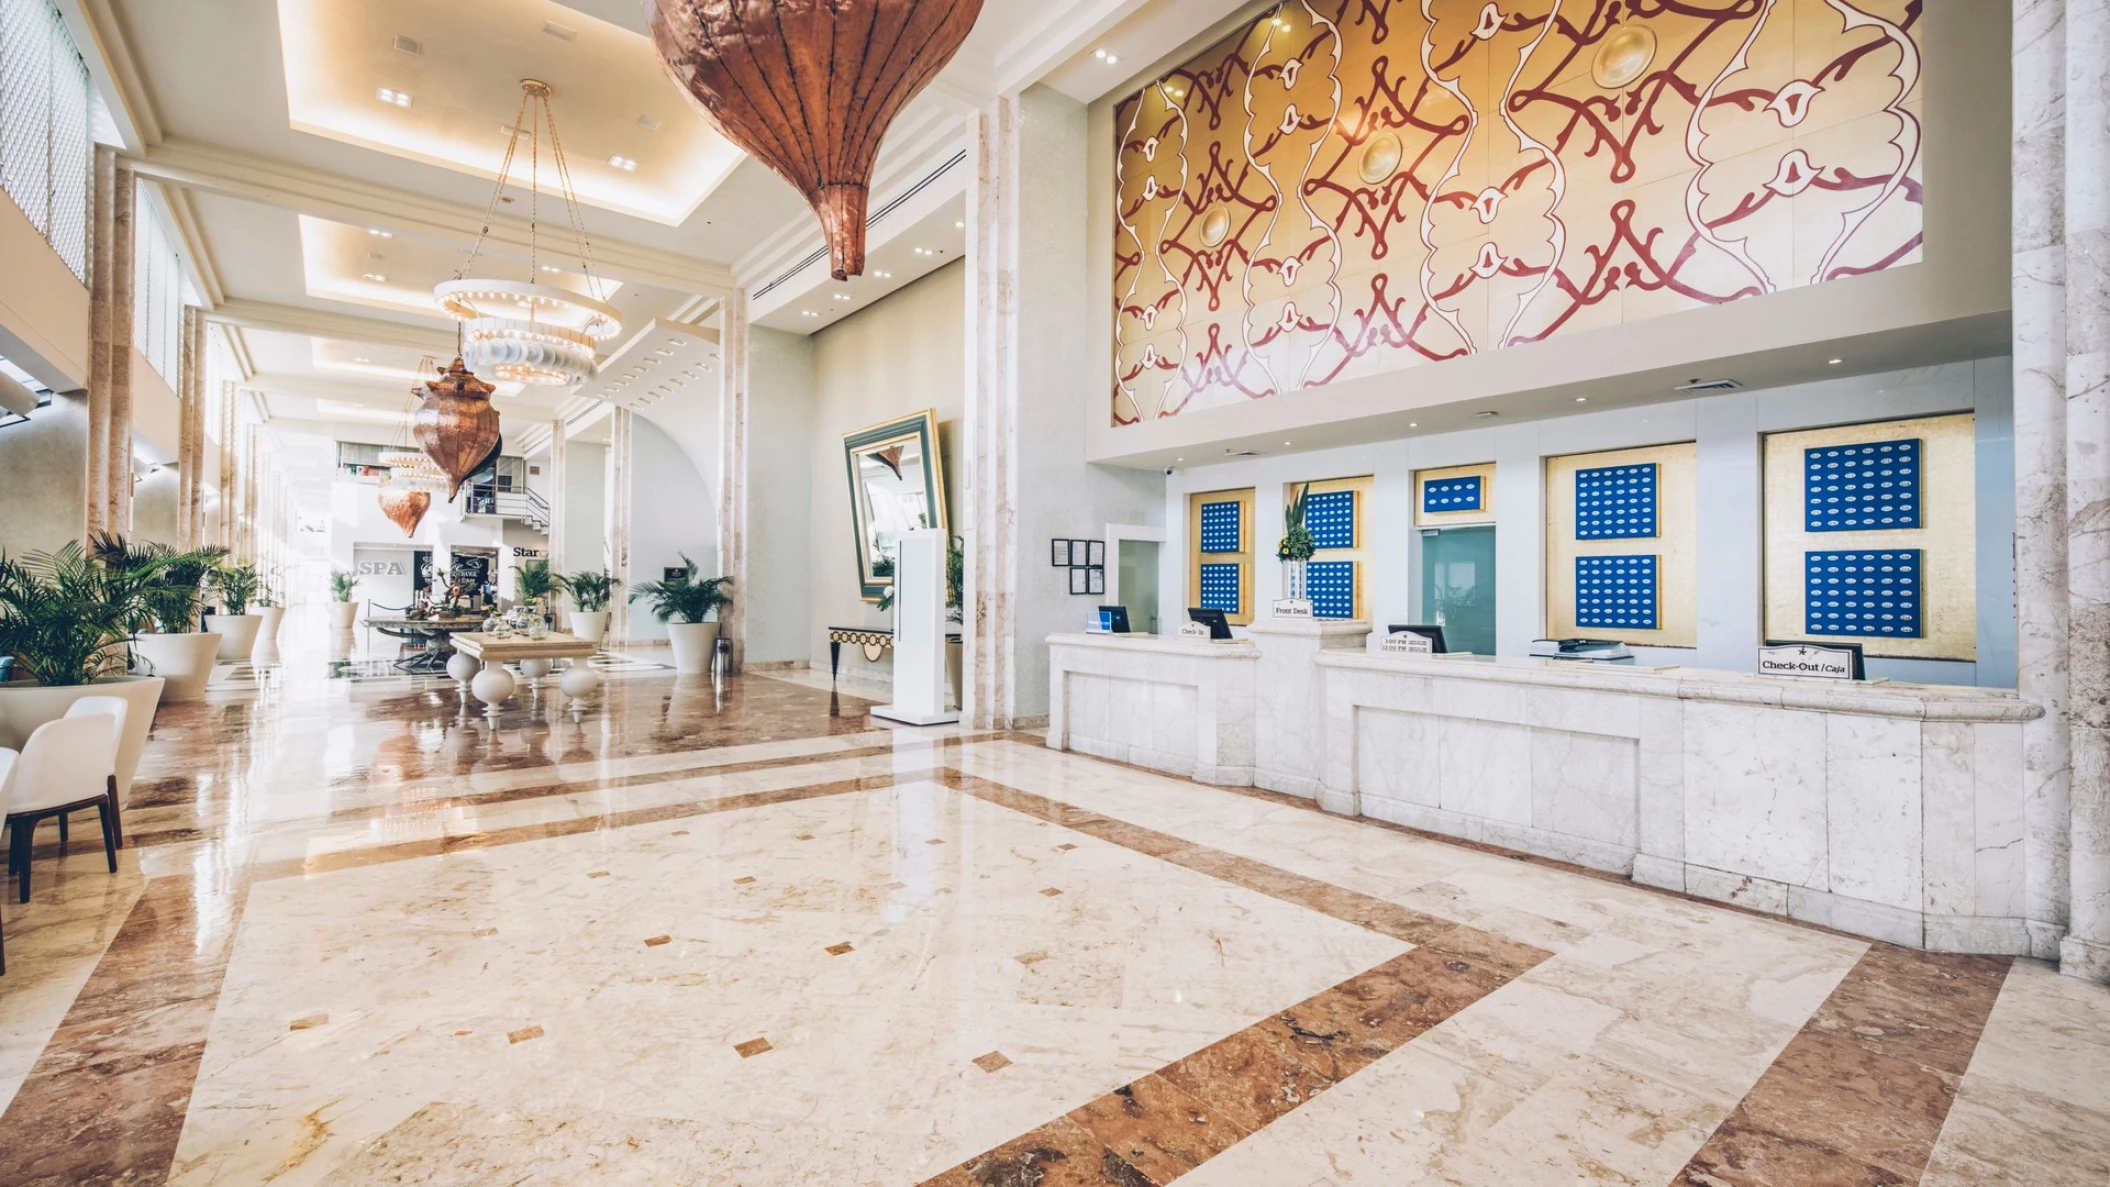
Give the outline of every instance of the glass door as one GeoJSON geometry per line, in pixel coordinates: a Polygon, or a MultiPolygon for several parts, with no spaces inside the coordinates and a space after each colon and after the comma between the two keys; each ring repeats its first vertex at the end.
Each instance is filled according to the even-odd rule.
{"type": "Polygon", "coordinates": [[[1160,543],[1153,541],[1123,539],[1118,545],[1116,584],[1120,603],[1127,608],[1131,632],[1150,634],[1158,633],[1159,569],[1160,543]]]}
{"type": "Polygon", "coordinates": [[[1489,525],[1422,529],[1422,567],[1421,604],[1423,621],[1442,626],[1448,651],[1492,655],[1496,651],[1495,578],[1495,526],[1489,525]]]}

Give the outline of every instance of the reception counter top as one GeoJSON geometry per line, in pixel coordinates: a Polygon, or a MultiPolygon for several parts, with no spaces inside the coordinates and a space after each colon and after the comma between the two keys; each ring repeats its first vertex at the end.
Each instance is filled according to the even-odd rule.
{"type": "Polygon", "coordinates": [[[1912,946],[1979,952],[2029,953],[2024,896],[2022,725],[2043,711],[2009,691],[1942,685],[1828,682],[1672,667],[1633,667],[1555,660],[1370,651],[1367,623],[1266,623],[1234,642],[1092,635],[1051,636],[1050,744],[1226,785],[1253,784],[1316,799],[1321,807],[1622,873],[1642,882],[1912,946]]]}

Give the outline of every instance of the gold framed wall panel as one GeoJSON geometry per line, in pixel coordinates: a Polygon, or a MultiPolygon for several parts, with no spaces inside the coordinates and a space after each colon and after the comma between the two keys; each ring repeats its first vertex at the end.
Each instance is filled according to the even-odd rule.
{"type": "Polygon", "coordinates": [[[1240,614],[1226,614],[1226,621],[1233,625],[1249,625],[1253,619],[1254,602],[1253,587],[1256,549],[1255,488],[1248,487],[1189,494],[1189,546],[1190,560],[1186,607],[1200,606],[1201,568],[1204,563],[1236,563],[1239,567],[1239,592],[1240,614]],[[1202,553],[1202,505],[1219,502],[1236,502],[1239,506],[1241,550],[1235,553],[1202,553]]]}
{"type": "Polygon", "coordinates": [[[1374,489],[1374,476],[1365,476],[1288,484],[1284,489],[1285,506],[1300,488],[1314,494],[1350,491],[1353,495],[1354,548],[1318,549],[1311,559],[1316,562],[1345,561],[1355,562],[1351,620],[1370,622],[1368,592],[1373,552],[1371,525],[1368,517],[1374,489]]]}
{"type": "Polygon", "coordinates": [[[1697,646],[1696,497],[1697,450],[1693,442],[1545,457],[1546,567],[1544,575],[1547,637],[1612,637],[1631,645],[1690,648],[1697,646]],[[1657,556],[1657,630],[1615,629],[1577,626],[1575,571],[1577,557],[1652,553],[1657,556]],[[1575,474],[1581,469],[1654,463],[1657,468],[1657,537],[1577,540],[1575,474]]]}
{"type": "Polygon", "coordinates": [[[1413,484],[1414,523],[1418,527],[1460,526],[1495,523],[1494,507],[1496,463],[1489,462],[1466,465],[1418,470],[1414,473],[1413,484]],[[1481,510],[1430,512],[1423,511],[1423,488],[1426,481],[1471,476],[1481,477],[1483,497],[1481,510]]]}
{"type": "Polygon", "coordinates": [[[1764,537],[1764,634],[1770,639],[1861,643],[1868,656],[1975,661],[1977,655],[1975,415],[1967,412],[1766,434],[1763,445],[1764,537]],[[1852,637],[1808,634],[1805,629],[1805,552],[1826,549],[1916,549],[1922,551],[1922,638],[1852,637]],[[1807,532],[1804,515],[1804,449],[1914,438],[1922,441],[1920,528],[1866,531],[1807,532]]]}

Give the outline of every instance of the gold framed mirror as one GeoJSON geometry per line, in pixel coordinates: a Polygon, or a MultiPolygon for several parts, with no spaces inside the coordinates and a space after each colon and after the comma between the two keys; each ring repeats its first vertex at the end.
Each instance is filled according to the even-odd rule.
{"type": "Polygon", "coordinates": [[[897,543],[901,533],[919,528],[949,529],[944,490],[942,459],[934,408],[844,434],[844,448],[853,522],[853,539],[863,599],[878,602],[892,582],[897,543]]]}

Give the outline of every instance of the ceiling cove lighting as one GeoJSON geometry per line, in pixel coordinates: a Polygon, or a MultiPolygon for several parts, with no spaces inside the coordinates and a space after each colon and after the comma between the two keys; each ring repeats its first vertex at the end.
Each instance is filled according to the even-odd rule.
{"type": "Polygon", "coordinates": [[[621,170],[634,172],[639,164],[636,160],[618,155],[611,155],[608,159],[608,164],[621,170]]]}
{"type": "Polygon", "coordinates": [[[410,93],[395,90],[390,88],[383,87],[376,90],[377,98],[382,102],[405,108],[411,106],[412,100],[410,93]]]}
{"type": "Polygon", "coordinates": [[[441,307],[460,321],[463,361],[473,369],[487,370],[498,380],[540,385],[576,387],[596,374],[599,345],[621,331],[620,313],[603,299],[604,284],[594,273],[591,253],[550,104],[551,88],[538,80],[522,80],[521,107],[509,132],[509,142],[480,234],[454,279],[435,286],[434,295],[441,307]],[[539,219],[532,217],[526,280],[471,276],[493,215],[503,199],[524,133],[530,141],[528,189],[539,197],[539,169],[545,124],[554,174],[575,239],[587,290],[585,294],[538,282],[539,219]]]}
{"type": "Polygon", "coordinates": [[[385,275],[377,273],[369,272],[362,274],[362,279],[370,282],[379,283],[385,283],[387,279],[385,275]]]}

